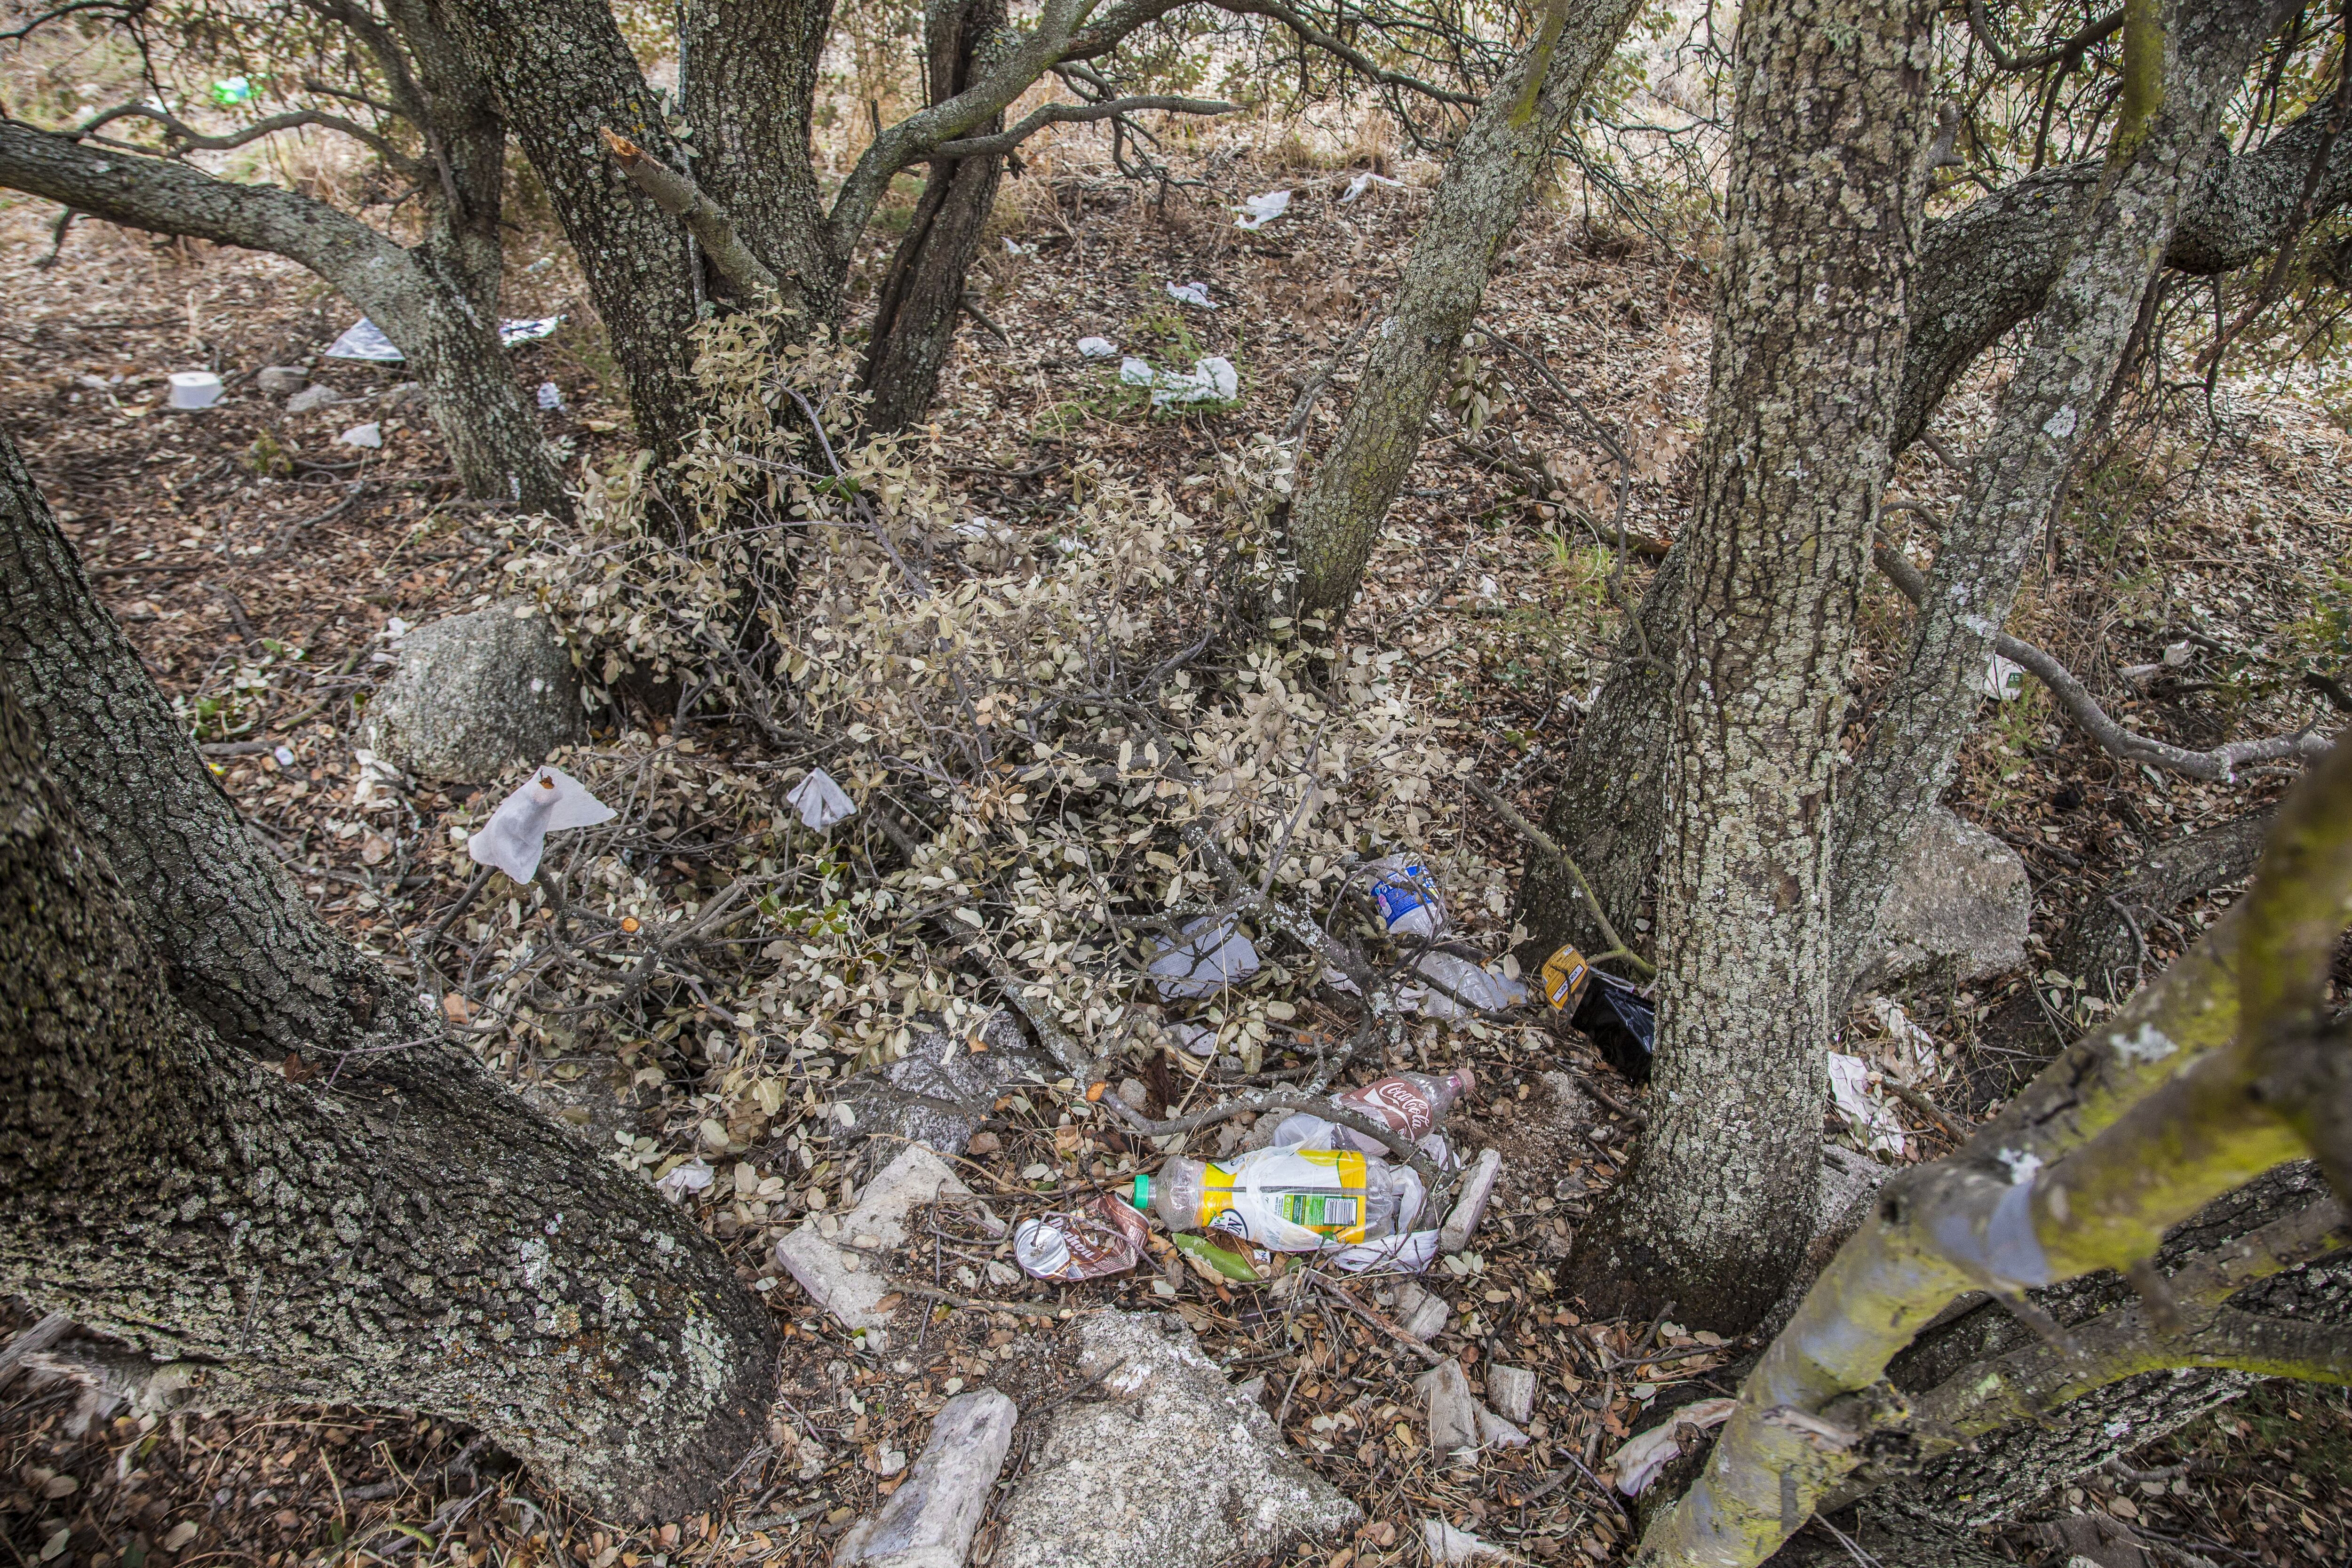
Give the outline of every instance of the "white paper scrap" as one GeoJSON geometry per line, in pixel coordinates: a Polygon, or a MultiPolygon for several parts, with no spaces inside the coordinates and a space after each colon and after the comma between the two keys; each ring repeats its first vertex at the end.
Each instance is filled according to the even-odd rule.
{"type": "Polygon", "coordinates": [[[1165,286],[1169,294],[1181,302],[1193,305],[1202,309],[1213,310],[1222,308],[1209,298],[1208,286],[1205,282],[1196,280],[1181,285],[1171,283],[1165,286]]]}
{"type": "Polygon", "coordinates": [[[788,794],[788,802],[797,809],[803,823],[812,830],[821,831],[856,814],[856,807],[836,781],[822,768],[814,769],[788,794]]]}
{"type": "Polygon", "coordinates": [[[497,868],[518,883],[528,883],[536,873],[543,854],[546,837],[551,831],[599,825],[616,816],[579,782],[551,764],[538,769],[530,780],[501,803],[484,827],[468,838],[468,853],[478,864],[497,868]]]}
{"type": "Polygon", "coordinates": [[[1244,197],[1236,226],[1245,230],[1255,230],[1282,216],[1286,212],[1293,193],[1286,189],[1244,197]]]}

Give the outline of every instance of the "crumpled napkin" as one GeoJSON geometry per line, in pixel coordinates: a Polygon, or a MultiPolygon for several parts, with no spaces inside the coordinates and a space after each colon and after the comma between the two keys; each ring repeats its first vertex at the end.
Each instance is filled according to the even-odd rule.
{"type": "Polygon", "coordinates": [[[498,807],[487,824],[468,840],[468,853],[477,863],[502,870],[518,883],[529,883],[541,863],[547,833],[559,829],[593,826],[611,820],[616,815],[575,779],[550,764],[540,769],[498,807]]]}
{"type": "Polygon", "coordinates": [[[856,813],[854,803],[835,779],[822,768],[815,768],[787,795],[788,802],[796,808],[804,825],[812,830],[821,831],[856,813]]]}

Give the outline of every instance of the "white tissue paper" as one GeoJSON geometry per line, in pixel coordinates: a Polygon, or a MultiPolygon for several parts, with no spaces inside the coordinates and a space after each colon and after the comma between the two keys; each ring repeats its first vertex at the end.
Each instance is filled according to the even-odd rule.
{"type": "Polygon", "coordinates": [[[1868,1089],[1869,1065],[1858,1057],[1832,1051],[1827,1057],[1831,1089],[1836,1109],[1853,1126],[1857,1137],[1864,1139],[1868,1152],[1901,1154],[1906,1145],[1900,1121],[1885,1101],[1872,1099],[1868,1089]]]}
{"type": "Polygon", "coordinates": [[[1402,187],[1403,182],[1370,172],[1364,172],[1351,179],[1347,189],[1339,198],[1341,204],[1352,203],[1374,184],[1394,187],[1402,187]]]}
{"type": "Polygon", "coordinates": [[[1123,384],[1152,388],[1150,401],[1157,407],[1235,400],[1239,393],[1237,371],[1231,362],[1219,355],[1197,359],[1193,372],[1186,374],[1159,368],[1139,358],[1130,357],[1122,360],[1118,377],[1123,384]]]}
{"type": "Polygon", "coordinates": [[[1105,359],[1117,357],[1119,352],[1116,344],[1109,340],[1099,336],[1088,336],[1077,340],[1076,346],[1081,355],[1089,359],[1105,359]]]}
{"type": "MultiPolygon", "coordinates": [[[[405,355],[368,319],[363,318],[336,339],[324,353],[326,357],[376,363],[400,363],[405,355]]],[[[543,339],[554,333],[562,319],[560,315],[542,319],[507,320],[499,327],[500,342],[505,346],[543,339]]]]}
{"type": "Polygon", "coordinates": [[[371,422],[349,428],[338,437],[339,444],[360,448],[380,448],[383,444],[380,423],[371,422]]]}
{"type": "Polygon", "coordinates": [[[1195,280],[1182,285],[1171,283],[1166,285],[1168,293],[1179,301],[1212,310],[1222,308],[1210,300],[1206,282],[1195,280]]]}
{"type": "Polygon", "coordinates": [[[824,769],[812,769],[806,777],[788,794],[788,800],[797,810],[804,825],[811,829],[821,831],[855,814],[856,808],[841,786],[824,769]]]}
{"type": "Polygon", "coordinates": [[[1237,227],[1254,231],[1285,214],[1293,192],[1286,189],[1244,197],[1237,223],[1237,227]]]}
{"type": "Polygon", "coordinates": [[[672,1202],[682,1200],[688,1194],[707,1191],[713,1184],[714,1170],[698,1156],[678,1164],[655,1184],[672,1202]]]}
{"type": "Polygon", "coordinates": [[[518,883],[529,883],[541,863],[547,834],[559,829],[593,826],[611,820],[616,814],[595,798],[585,786],[556,767],[543,765],[520,787],[501,803],[484,827],[468,840],[468,853],[478,864],[498,868],[518,883]]]}

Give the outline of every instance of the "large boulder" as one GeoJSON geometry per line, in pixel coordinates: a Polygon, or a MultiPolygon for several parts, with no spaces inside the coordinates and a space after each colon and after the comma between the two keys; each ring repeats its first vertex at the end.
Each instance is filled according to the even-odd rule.
{"type": "Polygon", "coordinates": [[[445,782],[488,783],[513,765],[536,766],[553,751],[583,738],[584,724],[579,682],[568,654],[547,619],[525,603],[508,603],[440,620],[408,632],[399,645],[396,671],[369,703],[364,728],[367,747],[380,762],[418,776],[445,782]]]}
{"type": "Polygon", "coordinates": [[[1100,1380],[1091,1396],[1061,1405],[1001,1515],[1004,1528],[993,1561],[997,1568],[1201,1568],[1273,1554],[1301,1537],[1322,1537],[1360,1523],[1360,1509],[1305,1468],[1259,1405],[1231,1384],[1186,1329],[1171,1333],[1158,1316],[1103,1310],[1078,1319],[1080,1376],[1100,1380]]]}
{"type": "Polygon", "coordinates": [[[2022,858],[2000,840],[1939,806],[1926,814],[1898,863],[1878,923],[1875,952],[1864,973],[1865,983],[1879,984],[1929,973],[1966,981],[2000,973],[2023,963],[2032,911],[2031,889],[2022,858]]]}

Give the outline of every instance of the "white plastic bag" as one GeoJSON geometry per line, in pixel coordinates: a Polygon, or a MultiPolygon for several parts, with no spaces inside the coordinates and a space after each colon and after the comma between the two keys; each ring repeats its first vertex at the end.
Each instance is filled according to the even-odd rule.
{"type": "Polygon", "coordinates": [[[370,422],[348,429],[338,437],[339,444],[360,448],[381,448],[383,444],[380,423],[370,422]]]}
{"type": "Polygon", "coordinates": [[[1196,359],[1194,370],[1189,374],[1163,371],[1157,373],[1151,401],[1160,407],[1211,402],[1231,402],[1238,398],[1238,373],[1231,362],[1218,355],[1196,359]]]}
{"type": "Polygon", "coordinates": [[[1284,189],[1244,197],[1236,226],[1245,230],[1255,230],[1285,214],[1293,192],[1284,189]]]}
{"type": "Polygon", "coordinates": [[[1168,293],[1181,302],[1193,305],[1202,309],[1213,310],[1222,308],[1209,298],[1206,282],[1196,280],[1181,285],[1171,283],[1166,285],[1168,293]]]}
{"type": "Polygon", "coordinates": [[[1403,182],[1367,171],[1353,177],[1339,200],[1342,204],[1352,203],[1374,184],[1401,188],[1403,182]]]}
{"type": "Polygon", "coordinates": [[[1227,985],[1239,983],[1257,972],[1262,964],[1256,949],[1230,916],[1221,924],[1213,924],[1207,916],[1200,916],[1182,928],[1183,940],[1162,952],[1147,965],[1163,996],[1171,998],[1197,998],[1211,995],[1227,985]]]}
{"type": "Polygon", "coordinates": [[[1827,1057],[1831,1089],[1837,1110],[1853,1125],[1857,1136],[1864,1139],[1868,1152],[1902,1154],[1906,1141],[1898,1120],[1888,1106],[1868,1095],[1868,1066],[1861,1058],[1832,1051],[1827,1057]]]}
{"type": "Polygon", "coordinates": [[[1078,339],[1076,347],[1081,355],[1089,359],[1106,359],[1117,357],[1119,352],[1116,344],[1107,338],[1097,336],[1090,336],[1078,339]]]}
{"type": "Polygon", "coordinates": [[[797,809],[803,823],[812,830],[821,831],[854,815],[857,809],[841,786],[822,768],[811,770],[807,776],[788,794],[788,802],[797,809]]]}
{"type": "Polygon", "coordinates": [[[557,767],[542,765],[529,781],[501,803],[484,827],[468,839],[468,853],[477,863],[499,868],[518,883],[529,883],[541,864],[547,833],[560,829],[593,826],[611,820],[616,813],[595,798],[586,787],[557,767]]]}
{"type": "Polygon", "coordinates": [[[656,1183],[657,1189],[673,1202],[681,1201],[688,1194],[705,1191],[710,1188],[714,1180],[714,1170],[698,1155],[675,1167],[656,1183]]]}

